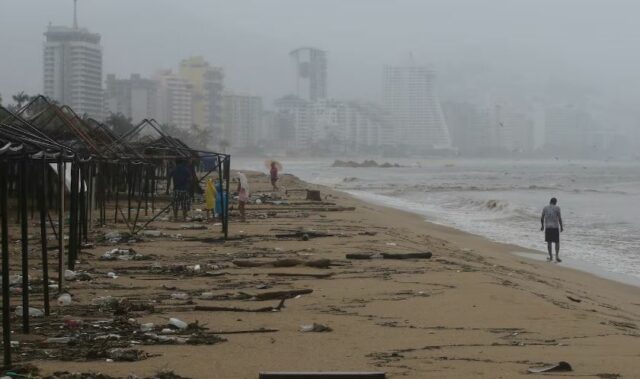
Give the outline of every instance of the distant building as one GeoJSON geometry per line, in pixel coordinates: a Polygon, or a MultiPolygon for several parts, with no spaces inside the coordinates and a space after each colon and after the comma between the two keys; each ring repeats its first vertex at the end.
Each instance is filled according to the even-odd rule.
{"type": "Polygon", "coordinates": [[[224,73],[222,68],[212,66],[202,57],[192,57],[182,61],[179,70],[180,76],[184,78],[190,84],[192,107],[192,122],[201,128],[208,128],[214,131],[220,131],[222,127],[222,114],[224,79],[224,73]]]}
{"type": "Polygon", "coordinates": [[[170,69],[156,74],[155,79],[158,83],[158,98],[159,102],[158,115],[158,122],[171,124],[183,129],[187,130],[191,128],[193,123],[192,112],[192,92],[188,81],[181,76],[174,74],[170,69]]]}
{"type": "Polygon", "coordinates": [[[223,95],[223,136],[233,151],[246,150],[256,147],[261,133],[263,110],[263,103],[261,97],[253,95],[225,92],[223,95]]]}
{"type": "Polygon", "coordinates": [[[321,154],[332,153],[353,154],[366,151],[373,147],[379,146],[381,139],[381,130],[385,128],[383,111],[375,105],[355,102],[344,102],[332,99],[324,99],[310,102],[295,96],[291,95],[276,100],[276,121],[274,125],[280,129],[275,133],[280,135],[280,139],[284,140],[282,147],[291,152],[321,154]]]}
{"type": "Polygon", "coordinates": [[[327,63],[326,52],[313,47],[302,47],[290,52],[290,56],[294,65],[296,89],[296,93],[299,98],[309,101],[314,101],[327,97],[327,63]]]}
{"type": "Polygon", "coordinates": [[[545,117],[545,147],[551,150],[572,153],[578,153],[586,149],[589,144],[589,136],[593,130],[594,122],[592,118],[587,112],[572,106],[556,107],[547,109],[545,117]]]}
{"type": "Polygon", "coordinates": [[[106,79],[105,102],[105,110],[109,113],[115,114],[120,113],[131,120],[135,124],[145,119],[153,119],[158,118],[158,83],[154,80],[142,78],[139,74],[132,74],[130,79],[117,79],[114,74],[109,74],[106,79]]]}
{"type": "Polygon", "coordinates": [[[408,66],[386,66],[383,71],[383,107],[388,116],[392,130],[386,131],[386,142],[417,152],[432,149],[447,149],[451,147],[451,138],[446,124],[435,88],[435,72],[426,66],[410,65],[408,66]]]}
{"type": "Polygon", "coordinates": [[[87,115],[100,121],[103,117],[102,62],[102,49],[99,34],[90,32],[85,28],[78,28],[76,23],[75,27],[56,26],[49,26],[44,34],[46,39],[44,43],[43,70],[43,89],[44,95],[64,105],[68,105],[81,116],[87,115]]]}
{"type": "Polygon", "coordinates": [[[511,152],[528,152],[534,149],[534,123],[532,118],[528,116],[523,112],[498,106],[496,109],[496,132],[498,144],[501,149],[511,152]]]}

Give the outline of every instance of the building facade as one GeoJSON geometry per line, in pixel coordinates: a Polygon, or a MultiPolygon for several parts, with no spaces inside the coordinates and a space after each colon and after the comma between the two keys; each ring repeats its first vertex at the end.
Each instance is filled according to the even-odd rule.
{"type": "Polygon", "coordinates": [[[261,134],[261,128],[263,124],[263,102],[261,97],[253,95],[236,93],[228,91],[223,94],[223,137],[233,151],[248,151],[258,146],[258,142],[261,134]]]}
{"type": "Polygon", "coordinates": [[[202,57],[190,57],[182,61],[180,65],[179,72],[180,76],[188,82],[191,90],[192,108],[192,122],[201,128],[208,128],[214,131],[220,131],[222,127],[222,109],[224,82],[224,73],[222,68],[212,66],[202,57]]]}
{"type": "Polygon", "coordinates": [[[131,120],[135,124],[145,119],[153,119],[158,118],[158,83],[154,80],[143,78],[138,74],[132,74],[129,79],[118,79],[114,74],[109,74],[106,79],[105,102],[105,110],[107,114],[115,114],[120,113],[131,120]]]}
{"type": "Polygon", "coordinates": [[[83,28],[59,26],[49,26],[46,32],[43,53],[43,92],[45,96],[62,104],[70,106],[81,116],[86,115],[98,120],[103,119],[102,63],[102,48],[100,44],[100,35],[83,28]]]}
{"type": "Polygon", "coordinates": [[[158,111],[157,113],[159,122],[174,125],[182,129],[187,130],[191,128],[193,123],[192,112],[192,93],[189,82],[181,76],[174,73],[170,70],[166,70],[156,74],[154,79],[158,82],[158,111]]]}
{"type": "Polygon", "coordinates": [[[451,147],[451,139],[435,88],[435,72],[427,66],[410,65],[408,66],[385,66],[383,73],[383,108],[388,116],[391,127],[385,135],[385,143],[395,145],[418,152],[428,149],[447,149],[451,147]]]}
{"type": "Polygon", "coordinates": [[[327,61],[326,52],[316,48],[310,47],[301,47],[290,52],[290,56],[294,66],[296,92],[298,97],[308,101],[315,101],[327,97],[327,61]]]}

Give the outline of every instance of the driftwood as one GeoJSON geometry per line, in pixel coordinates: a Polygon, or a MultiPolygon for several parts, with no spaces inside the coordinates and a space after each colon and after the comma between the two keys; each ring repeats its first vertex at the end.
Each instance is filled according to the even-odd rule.
{"type": "Polygon", "coordinates": [[[428,259],[432,257],[432,253],[431,252],[428,252],[424,253],[381,253],[383,259],[394,259],[398,260],[411,259],[428,259]]]}
{"type": "Polygon", "coordinates": [[[318,268],[327,268],[331,266],[331,261],[328,259],[322,259],[310,261],[304,261],[296,259],[282,259],[274,261],[266,262],[246,260],[235,260],[231,262],[238,267],[287,267],[304,266],[318,268]]]}
{"type": "Polygon", "coordinates": [[[280,330],[276,329],[272,329],[260,328],[258,329],[245,330],[229,331],[215,331],[211,333],[214,334],[243,334],[262,333],[268,333],[277,332],[280,330]]]}
{"type": "Polygon", "coordinates": [[[373,255],[373,253],[350,253],[345,255],[346,259],[359,260],[365,260],[372,259],[373,255]]]}
{"type": "Polygon", "coordinates": [[[276,238],[309,238],[328,237],[332,237],[336,235],[334,234],[324,232],[312,231],[295,231],[287,233],[276,234],[276,238]]]}
{"type": "Polygon", "coordinates": [[[208,306],[195,306],[194,309],[196,311],[224,312],[259,312],[257,313],[266,312],[277,312],[281,310],[284,306],[285,299],[282,299],[279,304],[275,307],[270,306],[261,308],[251,309],[232,307],[208,306]]]}
{"type": "Polygon", "coordinates": [[[293,298],[299,295],[308,294],[314,291],[311,289],[302,289],[298,290],[274,291],[267,292],[263,292],[255,294],[247,294],[250,298],[254,300],[261,301],[277,299],[288,299],[293,298]]]}
{"type": "Polygon", "coordinates": [[[304,273],[269,273],[266,275],[276,277],[308,277],[315,278],[319,279],[328,278],[334,275],[334,273],[324,273],[320,274],[304,273]]]}

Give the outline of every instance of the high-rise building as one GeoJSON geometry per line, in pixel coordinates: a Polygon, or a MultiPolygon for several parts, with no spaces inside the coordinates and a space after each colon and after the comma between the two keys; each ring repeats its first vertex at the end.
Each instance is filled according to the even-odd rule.
{"type": "Polygon", "coordinates": [[[158,83],[158,97],[159,103],[158,120],[162,123],[171,124],[186,130],[190,129],[193,123],[192,112],[192,94],[190,85],[186,79],[179,75],[174,74],[170,69],[156,74],[155,78],[158,83]]]}
{"type": "Polygon", "coordinates": [[[43,65],[44,82],[43,89],[44,95],[62,104],[70,106],[80,115],[86,115],[101,120],[103,116],[102,65],[102,51],[99,34],[90,32],[85,28],[78,28],[74,12],[74,27],[49,25],[45,34],[43,65]]]}
{"type": "Polygon", "coordinates": [[[383,139],[390,139],[385,143],[406,147],[416,151],[432,148],[442,149],[451,148],[451,141],[449,133],[435,88],[435,72],[427,66],[410,65],[408,66],[385,66],[383,73],[383,107],[388,116],[392,130],[385,133],[383,139]]]}
{"type": "Polygon", "coordinates": [[[153,119],[158,117],[157,111],[158,103],[158,83],[150,79],[143,78],[138,74],[132,74],[130,79],[119,79],[113,74],[108,74],[106,80],[105,103],[105,110],[109,113],[115,114],[120,113],[131,120],[134,124],[139,122],[144,119],[153,119]]]}
{"type": "Polygon", "coordinates": [[[263,113],[263,103],[261,97],[253,95],[228,92],[223,93],[223,136],[233,150],[241,150],[256,147],[259,139],[263,113]]]}
{"type": "Polygon", "coordinates": [[[308,101],[314,101],[327,97],[327,63],[326,52],[313,47],[301,47],[290,52],[290,56],[294,65],[296,89],[297,96],[308,101]]]}
{"type": "Polygon", "coordinates": [[[208,128],[214,131],[221,131],[222,123],[222,98],[224,75],[222,68],[212,66],[202,57],[192,57],[182,61],[179,70],[180,75],[189,82],[192,95],[192,122],[201,128],[208,128]]]}

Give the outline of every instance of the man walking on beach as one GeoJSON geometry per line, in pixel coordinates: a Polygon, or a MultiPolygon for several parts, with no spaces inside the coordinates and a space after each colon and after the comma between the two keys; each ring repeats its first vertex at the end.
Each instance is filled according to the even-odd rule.
{"type": "Polygon", "coordinates": [[[563,226],[560,207],[556,205],[558,200],[555,197],[550,200],[550,204],[544,207],[541,218],[541,230],[545,231],[545,240],[547,244],[549,256],[548,261],[553,261],[552,248],[552,243],[555,243],[556,262],[561,262],[559,256],[560,240],[559,242],[560,234],[563,230],[563,226]]]}

